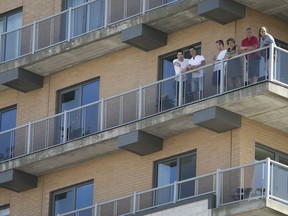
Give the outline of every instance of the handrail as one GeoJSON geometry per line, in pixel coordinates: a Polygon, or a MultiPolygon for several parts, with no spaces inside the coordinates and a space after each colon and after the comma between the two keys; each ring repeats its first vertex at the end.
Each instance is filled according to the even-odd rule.
{"type": "MultiPolygon", "coordinates": [[[[72,38],[76,38],[100,29],[131,18],[137,16],[144,14],[152,10],[169,5],[176,2],[182,0],[175,0],[171,2],[166,3],[162,3],[159,7],[157,6],[148,10],[145,8],[141,8],[146,0],[140,0],[139,5],[139,13],[132,14],[129,16],[125,16],[110,23],[108,14],[109,10],[107,7],[109,6],[108,1],[112,0],[103,0],[103,7],[105,8],[103,12],[103,16],[99,17],[99,21],[103,19],[103,23],[100,27],[94,28],[89,30],[89,27],[80,34],[75,35],[71,32],[72,26],[71,17],[71,13],[81,7],[84,7],[96,3],[100,0],[92,0],[76,6],[65,10],[44,18],[37,20],[33,22],[7,32],[0,33],[0,39],[3,37],[9,37],[9,34],[16,32],[21,32],[24,28],[32,26],[32,32],[30,40],[32,40],[31,45],[28,45],[28,50],[32,50],[21,54],[16,51],[11,58],[5,59],[5,54],[0,52],[0,64],[17,59],[21,57],[29,54],[33,54],[36,52],[55,45],[68,41],[72,38]],[[64,25],[68,25],[68,35],[65,35],[65,39],[51,43],[46,41],[41,41],[47,44],[42,47],[38,48],[36,45],[39,32],[36,30],[35,25],[38,25],[42,22],[48,21],[51,19],[53,19],[62,14],[68,14],[67,21],[64,25]],[[71,35],[71,37],[68,36],[71,35]]],[[[5,41],[3,45],[2,42],[7,40],[0,40],[0,47],[6,46],[5,41]]],[[[21,34],[19,34],[17,40],[17,41],[21,42],[21,34]]],[[[91,11],[87,10],[85,16],[88,16],[91,11]]],[[[126,5],[126,10],[128,8],[126,5]]],[[[55,31],[54,29],[50,31],[55,31]]]]}
{"type": "MultiPolygon", "coordinates": [[[[172,109],[191,103],[198,102],[198,101],[219,95],[219,93],[213,93],[202,98],[181,104],[176,104],[176,102],[171,106],[167,108],[163,109],[164,103],[164,92],[166,96],[169,92],[160,89],[161,86],[165,86],[171,82],[175,84],[178,76],[174,76],[145,85],[107,98],[78,107],[72,109],[66,112],[68,115],[76,111],[83,112],[83,110],[91,108],[96,109],[94,106],[98,106],[98,116],[90,116],[98,119],[98,122],[94,123],[93,130],[81,127],[82,133],[78,132],[77,137],[73,136],[67,138],[65,134],[71,133],[74,131],[66,131],[63,129],[69,129],[70,125],[74,124],[73,122],[69,122],[65,116],[65,112],[60,113],[37,120],[30,122],[33,131],[36,129],[32,136],[42,136],[41,133],[53,136],[62,133],[63,139],[59,139],[56,143],[52,143],[47,147],[51,147],[65,142],[91,134],[101,132],[105,130],[117,127],[133,121],[137,121],[150,116],[158,114],[167,110],[172,109]],[[138,101],[130,101],[130,105],[133,112],[136,117],[129,117],[127,120],[123,115],[126,109],[123,108],[123,102],[126,107],[128,106],[122,101],[128,98],[124,97],[132,93],[135,93],[135,98],[138,101]],[[115,121],[110,125],[107,119],[109,114],[118,115],[114,113],[115,107],[113,113],[104,105],[109,105],[110,100],[117,105],[117,112],[122,116],[115,117],[115,121]],[[153,89],[153,94],[146,95],[146,91],[152,87],[158,89],[156,93],[153,89]],[[34,127],[34,125],[39,123],[43,125],[45,131],[39,131],[40,129],[34,127]],[[156,110],[147,113],[147,105],[150,109],[156,105],[158,106],[156,110]],[[145,100],[150,97],[150,103],[145,100]],[[118,104],[118,97],[122,104],[118,104]],[[53,132],[51,135],[51,127],[53,127],[53,132]],[[68,123],[68,128],[63,126],[68,123]],[[151,103],[151,100],[157,100],[157,101],[151,103]],[[64,125],[60,122],[66,123],[64,125]]],[[[205,74],[212,70],[213,73],[213,64],[209,64],[187,72],[180,76],[188,76],[194,72],[200,70],[204,70],[204,76],[211,76],[211,74],[205,74]]],[[[27,154],[34,152],[33,148],[30,148],[31,142],[35,145],[38,145],[34,141],[33,137],[30,139],[32,131],[31,132],[31,127],[28,127],[28,133],[25,137],[29,137],[28,142],[28,150],[27,154]]],[[[16,131],[20,128],[26,127],[30,124],[24,124],[8,130],[0,132],[0,135],[14,131],[16,131]]],[[[244,53],[232,59],[240,58],[251,53],[258,52],[264,49],[263,48],[249,52],[244,53]]],[[[228,89],[220,93],[221,94],[232,91],[228,89]]],[[[241,86],[234,89],[246,88],[246,85],[241,86]]],[[[19,137],[22,133],[18,133],[18,145],[21,145],[19,141],[19,137]]],[[[225,59],[222,63],[231,61],[231,59],[225,59]]],[[[180,91],[183,97],[187,92],[180,91]]],[[[277,59],[270,58],[269,61],[277,61],[277,59]]],[[[269,77],[270,81],[274,81],[274,80],[269,77]]],[[[170,98],[169,94],[168,99],[172,102],[170,98]]],[[[177,100],[177,97],[172,100],[177,100]]],[[[223,70],[221,73],[225,73],[223,70]]],[[[229,74],[229,71],[225,72],[229,74]]],[[[126,113],[127,116],[130,113],[126,113]]],[[[181,98],[179,94],[179,98],[181,98]]]]}
{"type": "MultiPolygon", "coordinates": [[[[205,192],[198,194],[195,193],[190,196],[183,198],[179,198],[176,194],[176,202],[179,202],[185,199],[189,199],[190,198],[208,194],[215,194],[217,200],[223,199],[225,195],[218,191],[214,189],[214,181],[218,188],[224,185],[226,182],[222,180],[216,178],[216,181],[214,177],[218,173],[228,172],[232,170],[238,169],[242,169],[246,167],[253,166],[255,167],[260,164],[265,165],[267,170],[270,166],[270,162],[286,168],[286,173],[288,176],[288,166],[285,165],[267,158],[266,160],[256,161],[256,162],[229,168],[225,169],[219,169],[215,172],[209,173],[199,176],[176,182],[159,187],[153,188],[139,192],[135,192],[129,195],[123,196],[118,198],[105,201],[94,205],[64,213],[58,216],[65,216],[73,214],[78,214],[85,210],[94,209],[94,216],[104,216],[98,211],[103,205],[120,201],[124,199],[131,198],[131,202],[126,207],[131,210],[123,215],[129,214],[133,214],[149,209],[162,206],[173,203],[173,199],[167,199],[167,201],[159,204],[154,201],[152,205],[147,207],[143,209],[131,209],[132,205],[132,202],[136,202],[137,196],[151,192],[156,192],[161,193],[161,189],[166,188],[170,188],[173,190],[173,194],[175,195],[180,185],[186,182],[196,182],[196,180],[207,177],[213,177],[212,188],[210,184],[210,186],[212,189],[211,191],[205,192]]],[[[244,191],[241,195],[239,193],[240,199],[225,203],[223,203],[219,206],[215,206],[217,208],[224,205],[236,203],[243,201],[248,201],[251,199],[261,199],[266,198],[261,194],[253,194],[253,198],[250,191],[250,196],[246,197],[244,191]],[[243,198],[240,197],[243,196],[243,198]]],[[[273,195],[269,195],[266,199],[273,199],[282,203],[288,204],[288,200],[273,195]]],[[[267,173],[266,172],[265,177],[268,183],[270,178],[273,178],[274,172],[272,176],[267,173]]],[[[118,208],[116,203],[116,208],[114,204],[111,211],[115,213],[115,207],[117,212],[118,208]]],[[[266,186],[262,184],[263,188],[260,188],[261,191],[265,190],[266,186]]],[[[245,177],[243,173],[239,176],[240,179],[245,177]]],[[[255,183],[257,180],[254,175],[254,180],[250,180],[255,183]]],[[[194,188],[196,185],[195,192],[198,187],[195,183],[194,188]]],[[[279,176],[279,173],[275,174],[279,176]]],[[[231,193],[235,193],[232,190],[231,193]]]]}

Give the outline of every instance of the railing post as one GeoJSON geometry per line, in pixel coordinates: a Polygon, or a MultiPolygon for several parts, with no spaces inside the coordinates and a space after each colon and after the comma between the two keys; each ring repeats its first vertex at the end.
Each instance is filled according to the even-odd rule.
{"type": "Polygon", "coordinates": [[[143,95],[142,94],[143,88],[140,84],[139,89],[139,93],[138,104],[139,102],[138,107],[139,105],[138,110],[138,119],[140,120],[142,117],[142,112],[143,100],[142,99],[143,95]]]}
{"type": "Polygon", "coordinates": [[[266,200],[270,199],[269,198],[270,188],[270,175],[271,177],[270,172],[270,160],[269,156],[266,160],[266,200]]]}
{"type": "Polygon", "coordinates": [[[95,203],[94,212],[94,216],[98,216],[98,205],[99,204],[95,203]]]}
{"type": "Polygon", "coordinates": [[[67,140],[67,110],[64,111],[63,124],[63,142],[64,144],[67,140]]]}
{"type": "Polygon", "coordinates": [[[68,30],[67,35],[67,41],[70,41],[71,40],[71,36],[72,22],[72,9],[73,8],[69,7],[68,12],[68,28],[67,32],[68,30]]]}
{"type": "Polygon", "coordinates": [[[1,63],[3,58],[2,57],[3,52],[2,54],[2,33],[0,33],[0,61],[1,63]]]}
{"type": "Polygon", "coordinates": [[[224,90],[224,72],[225,68],[224,67],[224,63],[223,58],[220,62],[220,67],[221,65],[220,70],[220,94],[223,94],[224,90]]]}
{"type": "Polygon", "coordinates": [[[104,127],[104,100],[102,97],[101,101],[100,116],[100,131],[102,131],[104,127]]]}
{"type": "Polygon", "coordinates": [[[132,209],[133,212],[131,213],[135,214],[137,210],[136,208],[137,202],[137,194],[138,193],[134,192],[133,197],[133,211],[132,209]]]}
{"type": "Polygon", "coordinates": [[[276,54],[275,46],[274,44],[270,44],[269,53],[270,58],[269,59],[269,64],[270,62],[268,72],[269,80],[273,81],[275,79],[274,76],[276,71],[274,71],[274,50],[276,54]],[[270,75],[269,73],[270,71],[270,75]]]}
{"type": "Polygon", "coordinates": [[[146,0],[141,0],[143,1],[142,4],[143,2],[142,7],[142,14],[145,14],[146,8],[146,0]]]}
{"type": "Polygon", "coordinates": [[[220,198],[221,200],[220,193],[220,171],[222,170],[218,169],[216,171],[216,207],[217,209],[220,205],[220,198]]]}
{"type": "Polygon", "coordinates": [[[178,106],[180,107],[183,103],[183,80],[182,82],[183,78],[181,74],[180,73],[179,80],[179,86],[178,101],[178,106]]]}
{"type": "Polygon", "coordinates": [[[105,4],[104,8],[105,6],[104,15],[104,27],[106,28],[108,24],[108,1],[110,0],[105,0],[105,4]]]}
{"type": "Polygon", "coordinates": [[[32,145],[31,141],[32,129],[32,123],[30,122],[28,123],[28,127],[27,142],[27,154],[29,154],[31,149],[31,143],[32,145]]]}
{"type": "Polygon", "coordinates": [[[177,181],[175,181],[173,187],[173,203],[176,203],[177,201],[177,193],[178,195],[177,188],[177,181]]]}
{"type": "Polygon", "coordinates": [[[32,38],[32,54],[36,53],[35,52],[36,42],[36,20],[34,20],[33,23],[32,38]]]}

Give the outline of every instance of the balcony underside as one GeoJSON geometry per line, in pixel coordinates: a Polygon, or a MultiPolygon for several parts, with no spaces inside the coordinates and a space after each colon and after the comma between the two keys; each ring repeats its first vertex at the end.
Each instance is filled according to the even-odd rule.
{"type": "Polygon", "coordinates": [[[245,215],[261,216],[280,215],[278,216],[287,215],[288,211],[287,210],[287,206],[276,201],[274,201],[270,199],[266,200],[267,199],[257,199],[255,200],[251,200],[248,202],[246,201],[228,205],[215,209],[212,210],[212,215],[228,215],[247,216],[245,215]]]}
{"type": "Polygon", "coordinates": [[[264,82],[256,85],[235,91],[216,97],[176,109],[135,122],[80,139],[52,148],[21,157],[8,162],[5,162],[0,165],[0,172],[13,168],[21,170],[37,176],[51,172],[79,162],[91,159],[108,154],[112,154],[116,151],[124,151],[117,148],[117,136],[125,134],[136,130],[140,130],[164,139],[168,137],[182,133],[186,131],[196,130],[200,127],[192,124],[192,119],[193,113],[211,107],[217,106],[238,114],[245,117],[267,125],[278,130],[288,133],[288,89],[275,83],[264,82]]]}
{"type": "MultiPolygon", "coordinates": [[[[121,42],[121,31],[141,23],[144,23],[154,28],[166,33],[174,32],[187,27],[192,26],[205,20],[205,18],[198,16],[196,9],[197,3],[201,0],[192,0],[190,1],[181,1],[177,3],[165,6],[161,8],[147,12],[146,14],[139,16],[111,25],[106,28],[101,29],[73,39],[69,42],[62,43],[40,51],[38,51],[34,54],[27,55],[15,60],[10,61],[4,64],[0,65],[0,73],[17,67],[21,67],[35,73],[43,76],[48,75],[85,61],[129,47],[128,45],[121,42]]],[[[0,85],[0,91],[6,89],[6,87],[0,85]]]]}

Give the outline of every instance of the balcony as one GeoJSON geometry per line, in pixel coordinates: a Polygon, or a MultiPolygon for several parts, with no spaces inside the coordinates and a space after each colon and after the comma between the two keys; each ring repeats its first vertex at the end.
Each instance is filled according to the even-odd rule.
{"type": "MultiPolygon", "coordinates": [[[[19,169],[37,176],[41,175],[61,167],[117,150],[116,141],[118,136],[137,130],[141,130],[161,138],[166,138],[197,127],[191,120],[195,112],[211,107],[219,107],[237,114],[267,125],[283,132],[288,132],[288,107],[288,91],[287,87],[288,81],[287,73],[283,73],[287,67],[288,51],[277,47],[270,47],[270,49],[260,49],[271,53],[269,54],[275,58],[269,58],[269,78],[264,70],[264,76],[260,78],[258,83],[248,83],[247,78],[248,63],[245,57],[248,53],[221,62],[221,78],[218,89],[212,89],[211,83],[214,65],[206,65],[200,69],[204,75],[199,81],[203,83],[203,91],[198,91],[195,98],[191,95],[191,88],[192,74],[197,71],[191,71],[178,77],[172,77],[108,98],[87,105],[26,124],[0,133],[0,153],[1,159],[0,172],[15,168],[19,169]],[[230,71],[229,67],[237,59],[243,64],[241,85],[235,86],[228,85],[230,71]]],[[[264,59],[260,64],[265,69],[264,59]]]]}
{"type": "MultiPolygon", "coordinates": [[[[223,215],[246,214],[260,216],[268,214],[273,215],[288,214],[288,196],[287,192],[288,166],[282,164],[268,159],[254,163],[222,170],[218,169],[216,172],[177,182],[160,187],[140,192],[135,192],[127,196],[104,202],[97,203],[93,206],[58,215],[61,216],[75,216],[84,214],[91,216],[105,216],[109,215],[114,216],[135,215],[149,215],[153,212],[160,211],[164,209],[174,208],[176,205],[181,209],[181,204],[185,201],[192,202],[197,198],[205,197],[206,194],[215,195],[217,202],[212,204],[210,210],[207,204],[205,213],[208,215],[223,215]]],[[[193,212],[193,207],[188,210],[193,212]]]]}
{"type": "MultiPolygon", "coordinates": [[[[121,42],[121,31],[138,24],[146,24],[154,28],[163,32],[168,33],[190,26],[206,19],[197,15],[196,8],[197,4],[200,0],[187,1],[169,0],[135,0],[132,5],[129,0],[94,0],[76,7],[66,10],[47,18],[39,20],[15,30],[0,34],[0,66],[0,73],[20,67],[39,75],[43,76],[51,74],[73,65],[122,49],[127,48],[127,44],[121,42]],[[11,45],[8,41],[17,41],[11,45]],[[119,11],[114,9],[119,7],[119,11]]],[[[0,90],[5,89],[4,86],[0,86],[0,90]]]]}

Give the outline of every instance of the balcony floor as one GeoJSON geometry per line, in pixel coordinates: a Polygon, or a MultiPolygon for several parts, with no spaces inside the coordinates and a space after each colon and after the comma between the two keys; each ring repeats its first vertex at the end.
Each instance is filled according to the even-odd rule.
{"type": "Polygon", "coordinates": [[[245,117],[267,125],[278,130],[288,133],[288,89],[274,83],[264,82],[222,95],[201,101],[175,109],[135,122],[128,124],[93,135],[69,142],[65,144],[15,159],[11,161],[0,164],[0,172],[10,169],[15,168],[19,169],[37,176],[51,172],[79,162],[95,158],[105,154],[111,154],[116,151],[122,151],[117,148],[116,142],[117,136],[137,130],[142,130],[159,137],[165,138],[182,133],[186,131],[196,130],[199,126],[193,125],[192,120],[193,113],[200,110],[215,106],[221,107],[245,117]]]}

